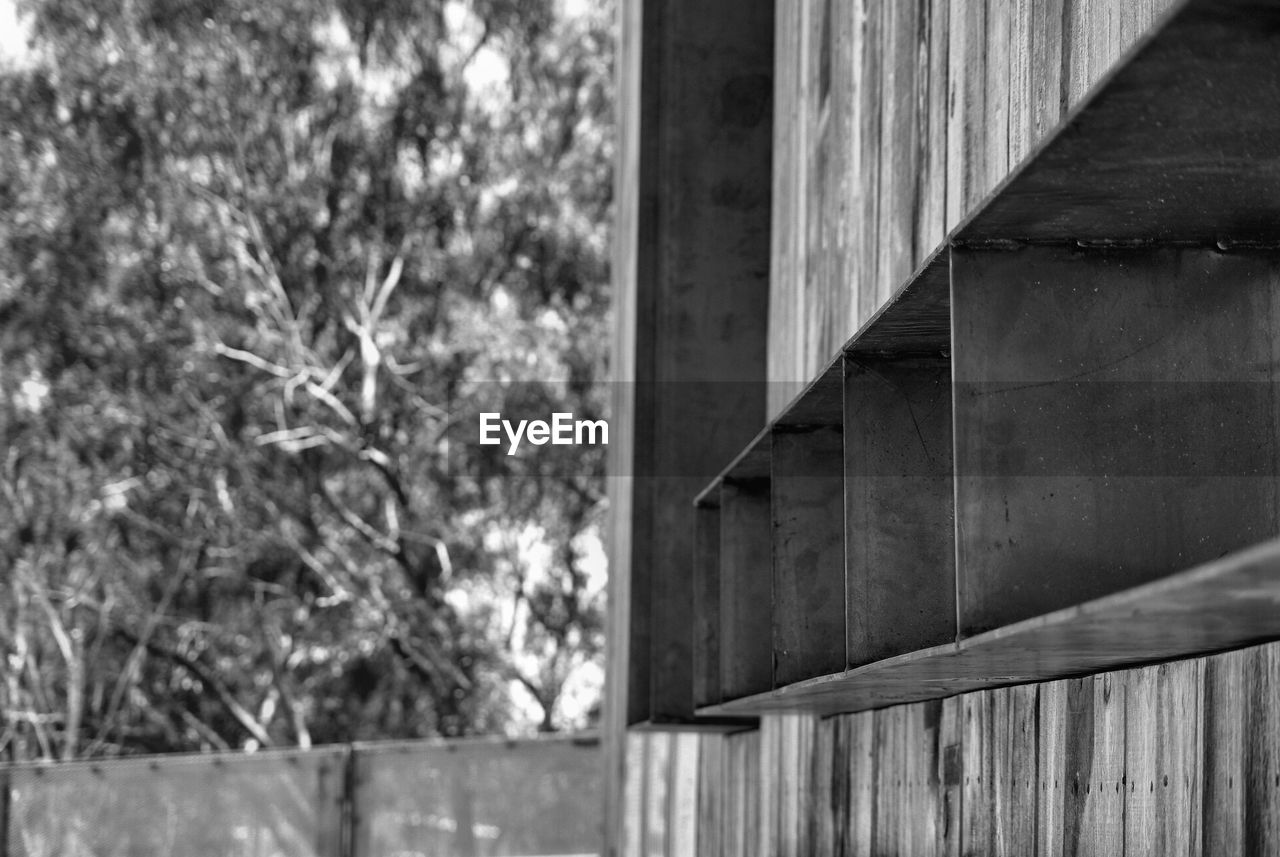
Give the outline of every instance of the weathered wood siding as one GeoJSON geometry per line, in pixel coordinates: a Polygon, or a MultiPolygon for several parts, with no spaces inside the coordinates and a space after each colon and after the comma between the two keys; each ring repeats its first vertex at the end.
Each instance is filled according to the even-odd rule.
{"type": "Polygon", "coordinates": [[[977,692],[940,700],[824,719],[787,715],[765,717],[757,730],[727,735],[633,734],[629,737],[632,775],[627,844],[628,855],[913,855],[1263,855],[1280,853],[1280,643],[1225,654],[1073,679],[977,692]]]}
{"type": "Polygon", "coordinates": [[[1151,26],[1174,0],[1019,0],[811,0],[777,4],[772,243],[769,340],[770,415],[777,414],[945,237],[1015,168],[1151,26]]]}

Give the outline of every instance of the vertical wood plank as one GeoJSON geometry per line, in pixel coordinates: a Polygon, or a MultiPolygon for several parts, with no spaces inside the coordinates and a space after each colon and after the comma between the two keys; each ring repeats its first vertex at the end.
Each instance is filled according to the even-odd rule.
{"type": "Polygon", "coordinates": [[[673,734],[652,733],[645,736],[647,745],[645,780],[645,805],[641,808],[645,817],[642,850],[638,852],[646,857],[667,857],[668,820],[670,776],[670,753],[673,734]]]}
{"type": "Polygon", "coordinates": [[[742,734],[741,756],[742,782],[740,821],[739,828],[741,835],[735,852],[752,857],[771,857],[765,845],[763,838],[765,834],[762,812],[762,797],[764,790],[763,735],[761,729],[742,734]]]}
{"type": "Polygon", "coordinates": [[[643,855],[645,839],[648,775],[648,736],[640,733],[627,733],[625,737],[625,766],[626,780],[623,792],[623,807],[621,815],[622,841],[625,855],[643,855]]]}
{"type": "Polygon", "coordinates": [[[964,789],[962,801],[963,813],[963,849],[966,854],[996,854],[997,847],[995,822],[999,808],[998,785],[995,780],[995,751],[992,745],[993,725],[997,697],[1005,694],[1002,689],[965,694],[962,698],[962,709],[964,789]]]}
{"type": "Polygon", "coordinates": [[[950,32],[948,72],[948,84],[950,92],[948,122],[948,156],[947,229],[952,230],[983,196],[986,171],[983,147],[985,137],[986,49],[986,0],[951,0],[949,11],[950,32]]]}
{"type": "Polygon", "coordinates": [[[1064,787],[1069,793],[1070,787],[1065,778],[1065,755],[1068,714],[1068,681],[1046,682],[1039,686],[1038,697],[1039,720],[1037,752],[1037,845],[1035,853],[1041,857],[1058,857],[1066,853],[1064,849],[1064,815],[1067,799],[1064,787]]]}
{"type": "Polygon", "coordinates": [[[1192,660],[1125,672],[1127,706],[1125,839],[1126,855],[1201,855],[1202,760],[1203,750],[1201,701],[1204,675],[1202,661],[1192,660]]]}
{"type": "Polygon", "coordinates": [[[858,112],[856,36],[858,0],[826,0],[826,12],[829,16],[831,48],[830,88],[824,108],[828,112],[826,137],[828,178],[824,183],[823,227],[825,231],[825,251],[833,256],[828,286],[833,292],[830,339],[837,348],[857,328],[858,294],[859,284],[855,279],[857,248],[854,242],[855,227],[854,214],[857,207],[855,165],[855,127],[863,120],[858,112]]]}
{"type": "Polygon", "coordinates": [[[699,779],[698,733],[676,733],[671,736],[669,767],[669,792],[667,802],[667,833],[664,857],[696,853],[700,822],[698,811],[699,779]]]}
{"type": "Polygon", "coordinates": [[[1063,3],[1069,0],[1040,0],[1031,4],[1030,46],[1031,106],[1031,131],[1030,146],[1038,145],[1057,125],[1064,109],[1062,83],[1064,42],[1063,35],[1063,3]]]}
{"type": "Polygon", "coordinates": [[[855,218],[857,233],[855,239],[857,266],[854,279],[858,292],[858,322],[869,318],[878,306],[878,251],[882,171],[881,162],[883,123],[881,78],[884,73],[883,36],[887,5],[869,0],[857,0],[859,5],[858,50],[858,78],[856,88],[858,100],[858,119],[855,126],[860,138],[854,141],[857,161],[855,199],[858,203],[859,211],[855,218]]]}
{"type": "Polygon", "coordinates": [[[1158,817],[1166,786],[1160,782],[1167,774],[1158,758],[1159,730],[1159,703],[1156,666],[1127,672],[1125,677],[1127,705],[1126,756],[1125,855],[1136,857],[1159,854],[1157,839],[1158,817]]]}
{"type": "Polygon", "coordinates": [[[916,85],[921,115],[918,154],[921,164],[917,191],[915,237],[911,261],[913,270],[944,239],[947,231],[947,176],[948,134],[947,103],[949,88],[948,65],[949,0],[927,0],[922,6],[922,15],[918,62],[922,73],[917,76],[916,85]]]}
{"type": "Polygon", "coordinates": [[[921,130],[916,77],[928,69],[921,69],[918,48],[921,25],[919,2],[884,4],[881,38],[882,66],[880,84],[881,138],[878,156],[880,173],[878,238],[874,245],[878,252],[874,310],[888,298],[893,288],[909,276],[913,267],[913,250],[915,246],[916,197],[921,165],[918,146],[921,130]]]}
{"type": "Polygon", "coordinates": [[[1244,800],[1245,854],[1280,854],[1280,647],[1269,645],[1254,648],[1247,653],[1246,667],[1249,689],[1246,706],[1244,760],[1245,796],[1244,800]]]}
{"type": "MultiPolygon", "coordinates": [[[[1078,831],[1077,848],[1078,853],[1102,855],[1124,853],[1124,797],[1120,791],[1124,775],[1125,699],[1123,683],[1113,674],[1100,674],[1090,681],[1092,718],[1090,743],[1079,741],[1068,745],[1068,770],[1073,772],[1073,788],[1076,792],[1078,814],[1073,821],[1078,831]]],[[[1073,716],[1082,718],[1084,713],[1072,710],[1073,716]]],[[[1075,736],[1082,736],[1082,731],[1073,730],[1075,736]]],[[[1082,728],[1084,723],[1076,723],[1076,728],[1082,728]]]]}
{"type": "Polygon", "coordinates": [[[850,810],[851,825],[848,831],[849,840],[845,853],[855,857],[870,857],[875,854],[876,830],[875,796],[877,788],[879,756],[875,739],[875,712],[866,712],[849,716],[847,722],[850,732],[850,751],[849,758],[852,804],[850,810]]]}
{"type": "Polygon", "coordinates": [[[985,33],[986,55],[985,72],[984,109],[980,119],[983,126],[982,153],[983,169],[978,197],[987,196],[1007,174],[1010,166],[1011,106],[1012,96],[1011,65],[1019,47],[1011,43],[1012,7],[1014,0],[986,0],[985,33]]]}
{"type": "Polygon", "coordinates": [[[939,724],[937,770],[940,792],[940,797],[937,853],[942,857],[959,857],[963,848],[964,793],[963,714],[962,697],[952,697],[942,701],[939,724]]]}
{"type": "Polygon", "coordinates": [[[1204,664],[1202,659],[1193,659],[1163,665],[1158,669],[1157,678],[1160,738],[1158,744],[1158,760],[1170,778],[1168,793],[1157,819],[1157,832],[1162,854],[1198,857],[1203,854],[1203,833],[1201,822],[1204,744],[1203,725],[1203,708],[1204,664]]]}
{"type": "Polygon", "coordinates": [[[872,853],[876,855],[898,853],[899,819],[898,813],[899,801],[898,791],[902,772],[900,756],[900,719],[896,707],[873,711],[873,746],[871,751],[875,758],[875,772],[872,796],[873,802],[872,810],[873,824],[872,853]]]}
{"type": "Polygon", "coordinates": [[[1033,854],[1036,846],[1036,787],[1038,744],[1037,727],[1038,685],[1021,685],[1005,689],[1003,695],[997,695],[993,723],[999,733],[993,742],[996,758],[994,766],[999,802],[995,824],[996,853],[1012,857],[1033,854]]]}
{"type": "Polygon", "coordinates": [[[813,30],[815,19],[821,20],[821,9],[813,3],[801,3],[799,7],[797,40],[800,50],[795,71],[797,78],[794,133],[797,158],[793,170],[796,190],[800,195],[795,208],[797,245],[795,273],[800,300],[798,313],[800,374],[794,378],[797,393],[814,365],[818,341],[821,335],[820,320],[822,291],[815,281],[821,254],[817,252],[815,234],[819,229],[820,198],[816,193],[815,183],[822,166],[814,164],[814,157],[821,152],[821,129],[814,126],[817,113],[814,106],[818,57],[813,30]]]}
{"type": "Polygon", "coordinates": [[[839,813],[838,809],[843,783],[838,784],[837,771],[845,767],[842,756],[837,760],[837,756],[844,752],[843,742],[837,739],[841,718],[830,717],[816,721],[809,763],[811,804],[809,808],[802,808],[802,823],[807,823],[808,829],[806,836],[815,857],[835,857],[835,832],[839,813]]]}
{"type": "Polygon", "coordinates": [[[803,326],[796,316],[803,318],[801,275],[797,271],[799,256],[799,238],[797,231],[802,225],[798,212],[804,185],[797,180],[802,160],[796,150],[800,116],[798,67],[802,59],[799,40],[799,21],[803,13],[803,4],[776,3],[772,195],[768,351],[769,356],[767,406],[769,417],[777,414],[789,400],[791,387],[803,377],[803,365],[797,356],[803,326]]]}
{"type": "Polygon", "coordinates": [[[1033,48],[1032,33],[1034,0],[1009,0],[1009,78],[1008,165],[1011,170],[1022,162],[1029,152],[1034,137],[1033,78],[1033,48]]]}
{"type": "Polygon", "coordinates": [[[777,820],[774,853],[782,857],[797,857],[799,848],[798,829],[799,800],[801,791],[799,777],[800,760],[797,753],[799,741],[798,732],[800,717],[795,715],[785,715],[781,719],[778,749],[777,775],[778,779],[775,814],[777,820]]]}
{"type": "Polygon", "coordinates": [[[723,839],[726,822],[725,811],[731,789],[731,783],[725,775],[725,736],[717,734],[706,734],[697,742],[698,768],[697,811],[698,815],[696,853],[700,857],[727,857],[723,839]]]}
{"type": "Polygon", "coordinates": [[[1204,668],[1203,711],[1204,755],[1202,766],[1203,797],[1202,826],[1204,855],[1245,853],[1245,762],[1246,651],[1236,651],[1206,658],[1204,668]]]}

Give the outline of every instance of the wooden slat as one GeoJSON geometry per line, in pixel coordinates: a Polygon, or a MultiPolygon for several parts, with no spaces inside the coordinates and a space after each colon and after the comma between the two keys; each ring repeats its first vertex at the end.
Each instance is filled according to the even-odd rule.
{"type": "Polygon", "coordinates": [[[771,636],[772,570],[770,537],[771,525],[768,481],[726,483],[721,490],[720,554],[721,664],[722,698],[732,699],[772,688],[772,651],[771,636]]]}
{"type": "Polygon", "coordinates": [[[643,818],[643,835],[640,851],[636,852],[647,857],[665,857],[667,848],[670,775],[669,765],[673,735],[663,734],[649,734],[644,736],[646,746],[644,778],[645,782],[645,802],[642,808],[643,818]]]}
{"type": "Polygon", "coordinates": [[[772,220],[775,225],[771,231],[769,317],[769,350],[771,354],[787,355],[770,363],[768,413],[773,416],[791,397],[790,384],[799,384],[804,375],[790,370],[803,365],[798,353],[803,330],[801,306],[802,270],[798,267],[804,257],[797,242],[800,236],[796,227],[804,184],[798,179],[805,160],[797,150],[797,135],[801,129],[798,67],[802,60],[798,28],[806,6],[786,3],[776,5],[776,13],[772,187],[772,220]],[[775,367],[788,374],[775,374],[775,367]]]}
{"type": "Polygon", "coordinates": [[[899,791],[903,769],[901,754],[901,708],[890,708],[873,713],[872,752],[875,758],[872,798],[873,803],[872,854],[900,854],[900,798],[899,791]]]}
{"type": "Polygon", "coordinates": [[[1065,775],[1065,755],[1068,712],[1067,703],[1067,681],[1055,681],[1038,685],[1037,781],[1037,809],[1036,854],[1045,857],[1055,857],[1065,854],[1065,816],[1070,793],[1070,786],[1065,775]]]}
{"type": "Polygon", "coordinates": [[[852,170],[852,185],[847,197],[855,212],[853,223],[855,234],[852,250],[854,254],[853,282],[857,283],[857,318],[868,318],[882,302],[877,290],[880,284],[878,258],[882,170],[880,162],[883,117],[882,112],[881,78],[884,71],[883,42],[887,4],[865,0],[859,4],[855,20],[854,83],[851,95],[857,100],[852,146],[855,160],[852,170]]]}
{"type": "Polygon", "coordinates": [[[689,733],[670,735],[669,782],[667,801],[667,829],[666,844],[662,855],[693,854],[699,840],[701,818],[698,811],[699,779],[698,735],[689,733]]]}
{"type": "MultiPolygon", "coordinates": [[[[1272,854],[1280,809],[1276,802],[1278,642],[1235,652],[1077,678],[978,691],[948,698],[817,721],[807,717],[769,715],[762,732],[697,738],[738,752],[716,768],[725,800],[724,853],[873,855],[1272,854]]],[[[649,829],[651,835],[680,836],[671,822],[649,829]]],[[[685,751],[683,743],[668,761],[667,789],[678,788],[669,765],[685,751]]]]}
{"type": "Polygon", "coordinates": [[[800,823],[806,827],[805,836],[815,857],[834,857],[837,819],[841,814],[839,810],[846,784],[845,776],[836,773],[845,768],[843,742],[837,739],[840,718],[826,718],[815,723],[809,770],[810,774],[809,790],[810,800],[809,808],[801,813],[800,823]]]}
{"type": "Polygon", "coordinates": [[[984,0],[985,11],[984,22],[985,53],[984,64],[982,114],[973,118],[982,125],[983,134],[977,144],[981,151],[981,173],[975,173],[979,182],[978,195],[984,197],[1004,179],[1008,172],[1010,164],[1010,146],[1011,64],[1018,47],[1011,44],[1012,0],[984,0]]]}
{"type": "Polygon", "coordinates": [[[872,711],[851,716],[845,719],[850,739],[850,752],[848,756],[851,795],[850,822],[847,847],[840,850],[855,857],[870,857],[874,853],[875,831],[875,801],[877,777],[877,757],[875,739],[875,715],[872,711]]]}
{"type": "Polygon", "coordinates": [[[1260,640],[1280,638],[1280,612],[1274,608],[1280,597],[1280,540],[1273,540],[1158,581],[948,645],[939,646],[708,709],[707,713],[754,713],[803,709],[823,714],[865,710],[986,688],[1086,673],[1236,647],[1260,640]]]}
{"type": "Polygon", "coordinates": [[[695,853],[704,857],[729,857],[725,845],[727,786],[724,774],[726,738],[720,735],[703,736],[697,743],[698,761],[697,820],[697,844],[695,853]]]}
{"type": "Polygon", "coordinates": [[[949,70],[948,77],[950,90],[947,139],[948,153],[947,225],[950,232],[986,194],[984,155],[981,142],[985,137],[985,115],[986,43],[985,2],[956,2],[951,4],[949,23],[949,70]]]}
{"type": "Polygon", "coordinates": [[[995,821],[996,854],[1012,856],[1034,854],[1036,839],[1038,733],[1036,727],[1038,708],[1038,685],[1021,685],[995,691],[997,704],[994,708],[993,726],[996,730],[993,743],[997,757],[993,766],[999,805],[995,821]]]}
{"type": "Polygon", "coordinates": [[[1204,855],[1245,854],[1245,757],[1246,667],[1250,654],[1247,650],[1221,654],[1204,660],[1203,719],[1202,841],[1204,855]]]}
{"type": "Polygon", "coordinates": [[[917,77],[928,70],[920,68],[919,46],[922,32],[920,3],[872,4],[882,7],[880,43],[880,142],[876,158],[879,164],[878,236],[874,242],[860,246],[863,253],[878,253],[874,288],[864,290],[875,299],[862,316],[867,318],[912,271],[915,265],[915,211],[922,159],[918,142],[921,138],[917,77]]]}
{"type": "Polygon", "coordinates": [[[1202,840],[1200,809],[1202,802],[1202,689],[1204,681],[1202,661],[1193,660],[1155,666],[1133,672],[1127,677],[1125,855],[1201,855],[1202,840]]]}
{"type": "Polygon", "coordinates": [[[963,778],[964,774],[962,744],[963,716],[963,704],[961,696],[940,700],[940,712],[938,724],[938,748],[936,774],[939,786],[938,818],[937,822],[938,842],[936,853],[941,857],[959,857],[963,847],[963,778]]]}
{"type": "Polygon", "coordinates": [[[1248,691],[1244,729],[1244,854],[1280,854],[1280,656],[1275,647],[1260,647],[1249,653],[1246,675],[1248,691]]]}
{"type": "Polygon", "coordinates": [[[1030,52],[1029,72],[1031,87],[1031,94],[1029,107],[1031,128],[1029,143],[1032,148],[1042,142],[1059,123],[1062,104],[1062,57],[1064,50],[1062,6],[1066,0],[1039,0],[1031,3],[1030,52]]]}
{"type": "MultiPolygon", "coordinates": [[[[1124,845],[1124,812],[1125,796],[1121,791],[1124,778],[1126,689],[1121,677],[1108,672],[1088,680],[1088,687],[1081,686],[1081,694],[1092,692],[1091,708],[1092,724],[1087,730],[1081,721],[1079,729],[1068,733],[1066,753],[1067,772],[1073,777],[1072,788],[1077,798],[1074,815],[1066,820],[1068,831],[1078,831],[1076,852],[1090,854],[1122,854],[1124,845]]],[[[1067,852],[1073,853],[1069,834],[1067,852]]],[[[1082,722],[1086,716],[1081,710],[1077,716],[1082,722]]]]}
{"type": "Polygon", "coordinates": [[[996,696],[1004,691],[969,693],[961,699],[961,742],[964,777],[962,796],[962,835],[966,852],[995,855],[997,846],[995,825],[1000,808],[995,772],[996,751],[992,743],[996,696]]]}
{"type": "Polygon", "coordinates": [[[845,606],[844,460],[842,432],[836,427],[793,432],[775,431],[773,438],[771,491],[773,570],[773,657],[775,686],[827,674],[844,668],[845,606]]]}
{"type": "Polygon", "coordinates": [[[847,564],[847,661],[854,667],[955,639],[955,628],[951,392],[950,362],[937,358],[888,359],[851,356],[846,362],[845,401],[844,505],[847,564]]]}
{"type": "MultiPolygon", "coordinates": [[[[949,4],[947,0],[929,0],[921,5],[922,16],[919,40],[922,56],[920,73],[916,81],[920,113],[919,156],[921,162],[914,206],[916,212],[913,245],[907,265],[910,270],[942,243],[947,231],[947,141],[948,55],[949,4]]],[[[856,330],[856,320],[851,319],[845,330],[856,330]]],[[[888,285],[896,288],[897,282],[888,285]]]]}

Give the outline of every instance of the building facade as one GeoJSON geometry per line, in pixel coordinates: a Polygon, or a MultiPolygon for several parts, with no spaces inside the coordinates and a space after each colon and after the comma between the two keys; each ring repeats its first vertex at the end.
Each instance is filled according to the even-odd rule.
{"type": "Polygon", "coordinates": [[[612,449],[608,825],[612,854],[646,854],[1280,854],[1280,647],[1280,454],[1280,49],[1280,5],[1239,0],[910,0],[624,1],[621,7],[614,438],[612,449]]]}

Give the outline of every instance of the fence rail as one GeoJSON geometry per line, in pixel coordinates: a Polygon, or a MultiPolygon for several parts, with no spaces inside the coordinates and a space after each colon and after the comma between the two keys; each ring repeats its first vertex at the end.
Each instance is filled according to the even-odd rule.
{"type": "Polygon", "coordinates": [[[480,739],[448,742],[367,743],[248,754],[198,754],[0,766],[0,857],[168,857],[173,854],[206,857],[501,857],[599,854],[602,844],[603,769],[596,735],[582,735],[513,741],[480,739]]]}

